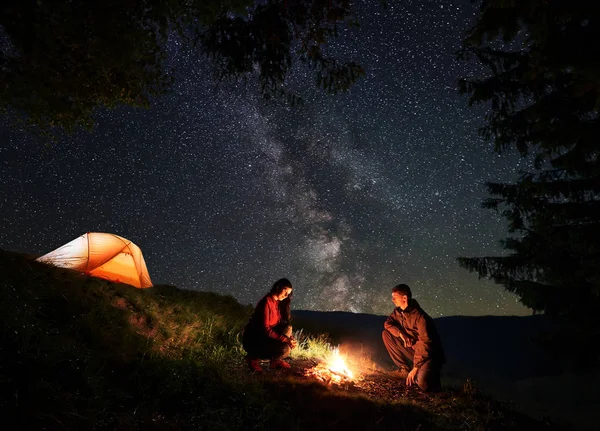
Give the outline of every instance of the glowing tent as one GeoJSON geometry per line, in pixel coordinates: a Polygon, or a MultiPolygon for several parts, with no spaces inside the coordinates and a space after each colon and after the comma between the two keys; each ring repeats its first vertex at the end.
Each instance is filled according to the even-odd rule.
{"type": "Polygon", "coordinates": [[[93,276],[116,282],[125,283],[141,288],[151,287],[152,283],[140,248],[132,242],[115,234],[93,232],[89,232],[49,253],[36,259],[48,264],[81,272],[93,276]]]}

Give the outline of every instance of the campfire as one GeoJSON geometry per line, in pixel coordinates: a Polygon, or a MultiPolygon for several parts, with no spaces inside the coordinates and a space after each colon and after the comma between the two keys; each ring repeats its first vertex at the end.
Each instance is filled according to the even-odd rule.
{"type": "Polygon", "coordinates": [[[348,384],[353,382],[355,378],[355,374],[349,368],[346,363],[346,359],[340,354],[339,350],[336,346],[332,351],[327,359],[310,369],[306,370],[305,376],[313,377],[328,384],[348,384]]]}

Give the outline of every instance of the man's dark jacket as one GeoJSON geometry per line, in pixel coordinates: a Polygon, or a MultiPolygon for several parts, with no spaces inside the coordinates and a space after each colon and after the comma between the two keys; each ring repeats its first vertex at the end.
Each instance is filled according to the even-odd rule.
{"type": "Polygon", "coordinates": [[[385,322],[384,326],[393,336],[400,337],[400,334],[411,339],[413,343],[414,355],[414,366],[420,368],[427,360],[437,361],[440,365],[446,362],[441,341],[433,320],[425,311],[423,311],[416,300],[410,298],[408,307],[404,310],[397,306],[385,322]]]}

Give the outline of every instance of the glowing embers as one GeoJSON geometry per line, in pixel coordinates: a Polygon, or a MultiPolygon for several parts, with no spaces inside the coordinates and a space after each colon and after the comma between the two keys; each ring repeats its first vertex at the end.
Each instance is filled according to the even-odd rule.
{"type": "Polygon", "coordinates": [[[328,384],[346,385],[353,384],[356,377],[354,372],[352,372],[346,363],[346,358],[339,353],[339,348],[335,347],[331,352],[327,359],[323,362],[310,369],[306,370],[305,375],[309,377],[313,377],[328,384]]]}

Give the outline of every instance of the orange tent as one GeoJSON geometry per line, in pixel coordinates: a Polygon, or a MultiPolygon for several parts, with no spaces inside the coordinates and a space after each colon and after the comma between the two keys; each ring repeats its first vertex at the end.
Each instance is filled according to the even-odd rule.
{"type": "Polygon", "coordinates": [[[152,283],[140,248],[129,240],[113,234],[93,232],[89,232],[36,260],[60,267],[78,271],[93,276],[117,282],[129,284],[139,288],[151,287],[152,283]]]}

